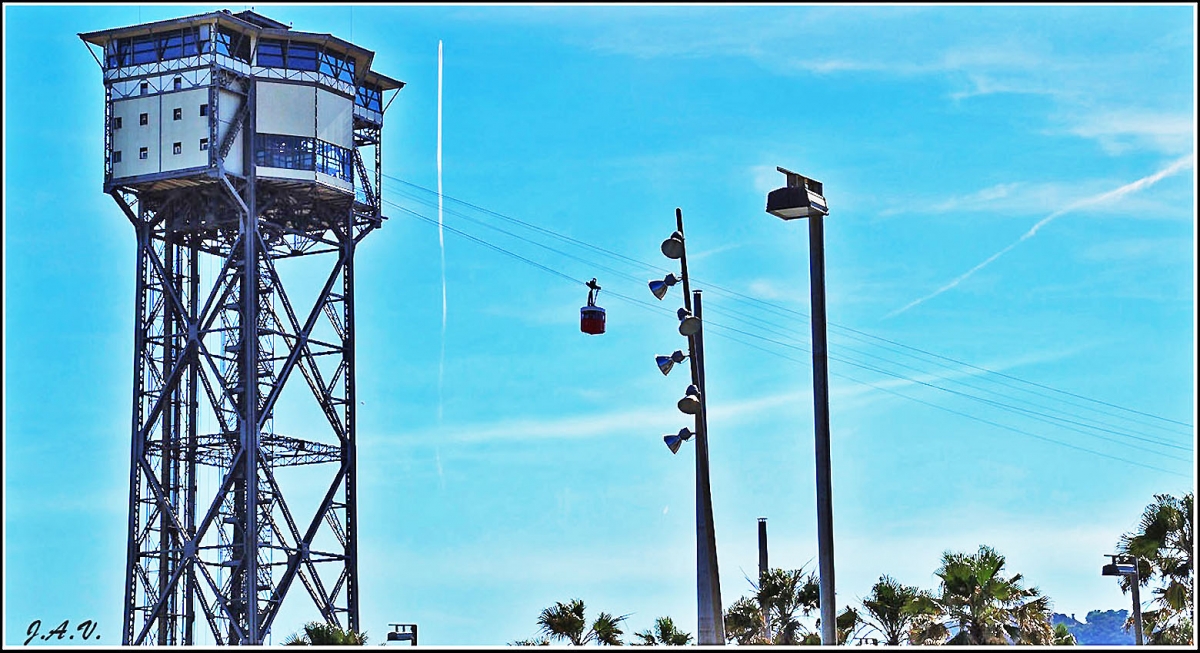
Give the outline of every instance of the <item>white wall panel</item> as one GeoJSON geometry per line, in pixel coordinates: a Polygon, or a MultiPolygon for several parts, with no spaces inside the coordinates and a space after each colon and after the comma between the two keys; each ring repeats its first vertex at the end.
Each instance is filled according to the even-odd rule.
{"type": "Polygon", "coordinates": [[[113,178],[131,177],[159,172],[159,130],[160,96],[147,96],[112,102],[112,117],[122,117],[122,127],[113,131],[112,150],[122,152],[122,162],[113,164],[113,178]],[[139,150],[142,146],[147,148],[147,159],[139,159],[139,150]],[[144,112],[148,117],[148,125],[140,125],[140,116],[144,112]]]}
{"type": "Polygon", "coordinates": [[[315,181],[316,173],[310,170],[298,170],[260,166],[256,167],[256,174],[258,178],[275,178],[292,180],[315,181]]]}
{"type": "Polygon", "coordinates": [[[346,192],[353,192],[353,184],[338,177],[332,176],[320,172],[316,172],[316,182],[333,187],[346,192]]]}
{"type": "Polygon", "coordinates": [[[347,148],[353,148],[353,100],[322,89],[317,89],[317,138],[321,140],[347,148]]]}
{"type": "Polygon", "coordinates": [[[207,89],[192,90],[170,93],[162,95],[162,122],[160,144],[162,155],[162,168],[164,172],[207,165],[208,152],[200,150],[200,140],[209,137],[209,117],[199,115],[199,107],[208,101],[207,89]],[[177,142],[181,144],[181,154],[174,154],[173,145],[177,142]],[[180,109],[181,119],[176,121],[173,116],[176,108],[180,109]]]}
{"type": "Polygon", "coordinates": [[[256,128],[259,133],[312,137],[316,134],[316,87],[310,86],[259,81],[257,87],[256,114],[256,128]]]}

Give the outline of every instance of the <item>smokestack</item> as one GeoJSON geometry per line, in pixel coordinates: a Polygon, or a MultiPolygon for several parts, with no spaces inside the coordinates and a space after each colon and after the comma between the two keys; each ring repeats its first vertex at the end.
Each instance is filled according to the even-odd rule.
{"type": "Polygon", "coordinates": [[[758,520],[758,537],[759,559],[759,575],[760,581],[766,574],[768,570],[767,527],[767,518],[761,516],[758,520]]]}

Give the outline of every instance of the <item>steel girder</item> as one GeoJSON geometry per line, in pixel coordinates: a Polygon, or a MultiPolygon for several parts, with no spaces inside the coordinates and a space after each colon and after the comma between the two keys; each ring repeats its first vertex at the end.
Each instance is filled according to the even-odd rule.
{"type": "Polygon", "coordinates": [[[359,630],[356,517],[353,264],[355,245],[380,223],[378,195],[371,197],[370,211],[351,201],[340,203],[283,188],[223,176],[217,183],[153,194],[118,188],[110,193],[136,229],[137,261],[131,463],[123,644],[196,645],[201,628],[218,644],[263,644],[296,578],[324,621],[359,630]],[[320,437],[305,438],[274,433],[274,410],[296,370],[325,419],[320,437]],[[327,262],[325,281],[310,304],[294,305],[277,267],[278,261],[298,257],[327,262]],[[302,465],[327,471],[323,495],[314,510],[297,512],[288,504],[288,481],[279,470],[302,465]]]}

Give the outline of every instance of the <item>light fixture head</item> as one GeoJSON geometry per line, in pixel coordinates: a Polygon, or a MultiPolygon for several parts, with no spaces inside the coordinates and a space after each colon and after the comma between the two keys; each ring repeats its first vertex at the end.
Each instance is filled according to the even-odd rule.
{"type": "Polygon", "coordinates": [[[694,385],[689,385],[684,397],[680,399],[677,405],[678,409],[685,414],[694,415],[699,413],[701,408],[700,395],[698,388],[694,385]]]}
{"type": "Polygon", "coordinates": [[[1135,567],[1131,564],[1106,564],[1102,569],[1102,575],[1107,576],[1130,576],[1135,574],[1135,567]]]}
{"type": "Polygon", "coordinates": [[[663,241],[660,248],[662,252],[667,258],[674,259],[679,259],[683,257],[685,250],[683,236],[679,231],[675,231],[669,238],[663,241]]]}
{"type": "Polygon", "coordinates": [[[766,212],[785,220],[810,217],[821,217],[829,214],[828,206],[823,194],[823,184],[778,166],[777,171],[785,174],[787,181],[785,187],[774,190],[768,194],[766,212]]]}
{"type": "Polygon", "coordinates": [[[664,376],[668,374],[675,364],[681,363],[687,357],[682,351],[676,350],[673,354],[666,356],[660,355],[656,357],[656,362],[660,370],[664,376]]]}
{"type": "Polygon", "coordinates": [[[681,429],[678,434],[668,434],[663,437],[664,441],[673,454],[677,453],[683,442],[690,440],[693,434],[690,430],[686,428],[681,429]]]}
{"type": "Polygon", "coordinates": [[[687,338],[700,332],[701,328],[701,320],[693,315],[686,309],[682,308],[677,312],[677,316],[680,320],[679,333],[687,338]]]}
{"type": "Polygon", "coordinates": [[[678,281],[674,274],[669,273],[663,280],[651,280],[648,285],[651,291],[657,299],[661,300],[664,298],[670,287],[676,285],[678,281]]]}

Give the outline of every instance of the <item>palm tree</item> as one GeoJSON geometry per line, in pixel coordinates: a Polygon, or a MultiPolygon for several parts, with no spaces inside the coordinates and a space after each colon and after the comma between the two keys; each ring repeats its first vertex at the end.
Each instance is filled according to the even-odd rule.
{"type": "Polygon", "coordinates": [[[543,635],[553,640],[563,640],[573,645],[584,645],[592,642],[602,645],[621,645],[620,637],[623,633],[619,626],[628,616],[615,617],[607,612],[601,612],[588,628],[584,615],[586,606],[581,599],[573,599],[567,603],[557,602],[554,606],[544,609],[539,616],[537,621],[543,635]]]}
{"type": "Polygon", "coordinates": [[[1037,588],[1023,588],[1021,574],[1004,576],[1005,558],[990,547],[980,545],[977,554],[944,552],[941,566],[935,574],[941,579],[941,596],[936,601],[941,617],[960,629],[947,643],[963,645],[1023,643],[1034,644],[1048,644],[1051,637],[1049,622],[1049,598],[1041,595],[1037,588]]]}
{"type": "Polygon", "coordinates": [[[1051,614],[1049,597],[1038,595],[1035,587],[1027,595],[1031,599],[1015,607],[1013,611],[1013,622],[1005,627],[1010,639],[1015,643],[1042,646],[1048,646],[1053,644],[1054,632],[1050,622],[1051,614]]]}
{"type": "Polygon", "coordinates": [[[865,622],[884,636],[886,645],[898,646],[906,636],[917,615],[915,611],[915,602],[921,591],[916,586],[905,586],[889,576],[884,575],[871,587],[871,593],[861,601],[866,614],[864,618],[865,622]]]}
{"type": "Polygon", "coordinates": [[[348,645],[361,646],[367,643],[367,633],[357,633],[351,630],[343,630],[338,626],[322,622],[313,621],[306,624],[303,628],[303,633],[296,633],[290,636],[282,644],[287,646],[306,645],[326,646],[331,645],[348,645]]]}
{"type": "Polygon", "coordinates": [[[1078,644],[1073,634],[1071,634],[1065,623],[1060,623],[1054,626],[1052,645],[1057,646],[1073,646],[1078,644]]]}
{"type": "Polygon", "coordinates": [[[724,628],[727,641],[736,641],[739,645],[762,644],[771,643],[769,639],[765,636],[766,628],[764,617],[759,604],[750,597],[741,597],[732,604],[726,611],[724,615],[724,628]]]}
{"type": "Polygon", "coordinates": [[[945,624],[943,610],[937,598],[927,591],[921,590],[911,601],[907,610],[913,617],[906,633],[909,644],[922,646],[941,645],[949,638],[949,631],[945,624]]]}
{"type": "Polygon", "coordinates": [[[840,614],[836,615],[835,624],[835,628],[837,643],[840,645],[849,643],[854,637],[865,625],[864,621],[860,614],[852,607],[848,607],[840,614]]]}
{"type": "Polygon", "coordinates": [[[800,621],[800,616],[806,616],[819,607],[819,584],[814,574],[796,570],[772,569],[763,575],[758,584],[750,583],[755,591],[753,595],[743,597],[731,605],[724,618],[727,639],[742,644],[800,644],[810,632],[800,621]]]}
{"type": "Polygon", "coordinates": [[[531,639],[517,640],[509,643],[508,646],[549,646],[550,644],[549,640],[544,637],[540,637],[531,639]]]}
{"type": "Polygon", "coordinates": [[[678,630],[669,615],[656,619],[654,628],[645,630],[634,635],[642,640],[642,645],[653,646],[669,645],[674,646],[684,646],[690,643],[692,636],[688,633],[678,630]]]}
{"type": "MultiPolygon", "coordinates": [[[[1140,585],[1147,585],[1156,578],[1162,586],[1154,588],[1154,610],[1143,611],[1143,628],[1149,644],[1194,645],[1192,626],[1195,622],[1193,547],[1194,495],[1189,491],[1181,499],[1165,494],[1155,495],[1152,503],[1147,506],[1135,531],[1122,535],[1118,547],[1119,552],[1135,556],[1138,566],[1140,585]]],[[[1120,581],[1123,592],[1130,590],[1128,577],[1122,576],[1120,581]]],[[[1132,624],[1132,617],[1127,624],[1127,629],[1132,624]]]]}

